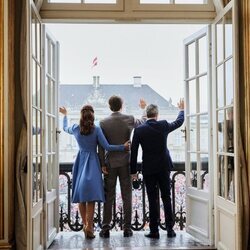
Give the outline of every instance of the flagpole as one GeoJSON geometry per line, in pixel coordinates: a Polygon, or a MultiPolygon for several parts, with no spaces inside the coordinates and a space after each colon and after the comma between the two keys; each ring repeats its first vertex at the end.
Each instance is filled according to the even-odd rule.
{"type": "Polygon", "coordinates": [[[93,71],[93,83],[95,88],[99,87],[98,86],[98,81],[99,81],[98,77],[95,72],[96,72],[95,68],[96,69],[98,65],[98,60],[97,56],[95,57],[94,58],[92,62],[92,66],[91,68],[93,71]]]}

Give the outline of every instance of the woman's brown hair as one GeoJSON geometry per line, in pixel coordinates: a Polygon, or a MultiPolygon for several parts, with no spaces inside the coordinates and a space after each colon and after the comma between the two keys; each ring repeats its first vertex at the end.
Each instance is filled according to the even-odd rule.
{"type": "Polygon", "coordinates": [[[87,135],[91,134],[94,128],[94,111],[92,106],[90,105],[84,105],[81,110],[80,127],[80,134],[83,135],[87,135]]]}

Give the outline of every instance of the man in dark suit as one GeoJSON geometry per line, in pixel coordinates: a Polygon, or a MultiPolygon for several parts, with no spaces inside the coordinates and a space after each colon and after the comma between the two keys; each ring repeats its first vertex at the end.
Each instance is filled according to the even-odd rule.
{"type": "MultiPolygon", "coordinates": [[[[100,232],[100,236],[107,239],[110,235],[110,224],[112,217],[112,207],[115,197],[117,177],[119,179],[122,196],[124,216],[123,224],[124,232],[124,237],[129,237],[133,235],[131,228],[132,202],[132,185],[130,175],[129,161],[130,159],[130,152],[105,152],[103,148],[99,146],[98,151],[103,173],[104,173],[104,187],[106,202],[104,203],[103,216],[102,229],[100,232]]],[[[100,125],[106,138],[110,144],[120,144],[130,139],[131,132],[133,129],[146,121],[146,116],[144,115],[141,119],[137,119],[133,116],[124,114],[122,112],[123,100],[118,96],[111,96],[109,99],[109,106],[112,112],[112,114],[106,118],[100,121],[100,125]]],[[[147,103],[141,98],[139,105],[140,109],[145,109],[147,103]]]]}
{"type": "Polygon", "coordinates": [[[150,238],[160,238],[158,226],[160,218],[159,211],[158,187],[160,189],[162,201],[163,202],[167,232],[167,237],[175,237],[176,235],[173,229],[174,224],[174,220],[172,212],[172,208],[170,192],[170,171],[173,166],[167,145],[167,140],[168,134],[181,126],[184,121],[184,102],[182,98],[178,104],[180,111],[176,120],[170,123],[165,120],[157,121],[158,115],[158,107],[152,104],[147,107],[146,112],[148,120],[142,125],[135,129],[131,147],[131,176],[133,180],[137,180],[137,157],[139,144],[141,145],[143,154],[142,157],[142,171],[143,177],[146,187],[149,202],[150,232],[144,236],[150,238]]]}

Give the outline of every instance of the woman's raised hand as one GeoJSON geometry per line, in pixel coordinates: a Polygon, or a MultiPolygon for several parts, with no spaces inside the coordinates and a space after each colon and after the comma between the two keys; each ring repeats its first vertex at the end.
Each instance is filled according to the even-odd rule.
{"type": "Polygon", "coordinates": [[[131,143],[129,139],[128,141],[127,141],[124,143],[125,151],[130,151],[130,145],[131,143]]]}
{"type": "Polygon", "coordinates": [[[66,116],[67,115],[67,111],[65,107],[59,107],[59,112],[66,116]]]}

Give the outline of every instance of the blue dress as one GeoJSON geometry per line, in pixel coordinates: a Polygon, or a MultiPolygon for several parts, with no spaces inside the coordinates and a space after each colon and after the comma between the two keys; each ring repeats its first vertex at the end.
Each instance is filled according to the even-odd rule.
{"type": "Polygon", "coordinates": [[[63,127],[64,131],[70,134],[73,134],[79,146],[79,150],[73,167],[72,190],[72,202],[76,203],[94,201],[98,201],[105,202],[103,184],[101,168],[98,157],[97,152],[97,145],[99,144],[108,151],[122,151],[125,149],[123,145],[109,145],[100,127],[95,126],[95,127],[92,133],[88,135],[81,135],[79,125],[75,124],[68,128],[68,121],[66,115],[63,120],[63,127]]]}

